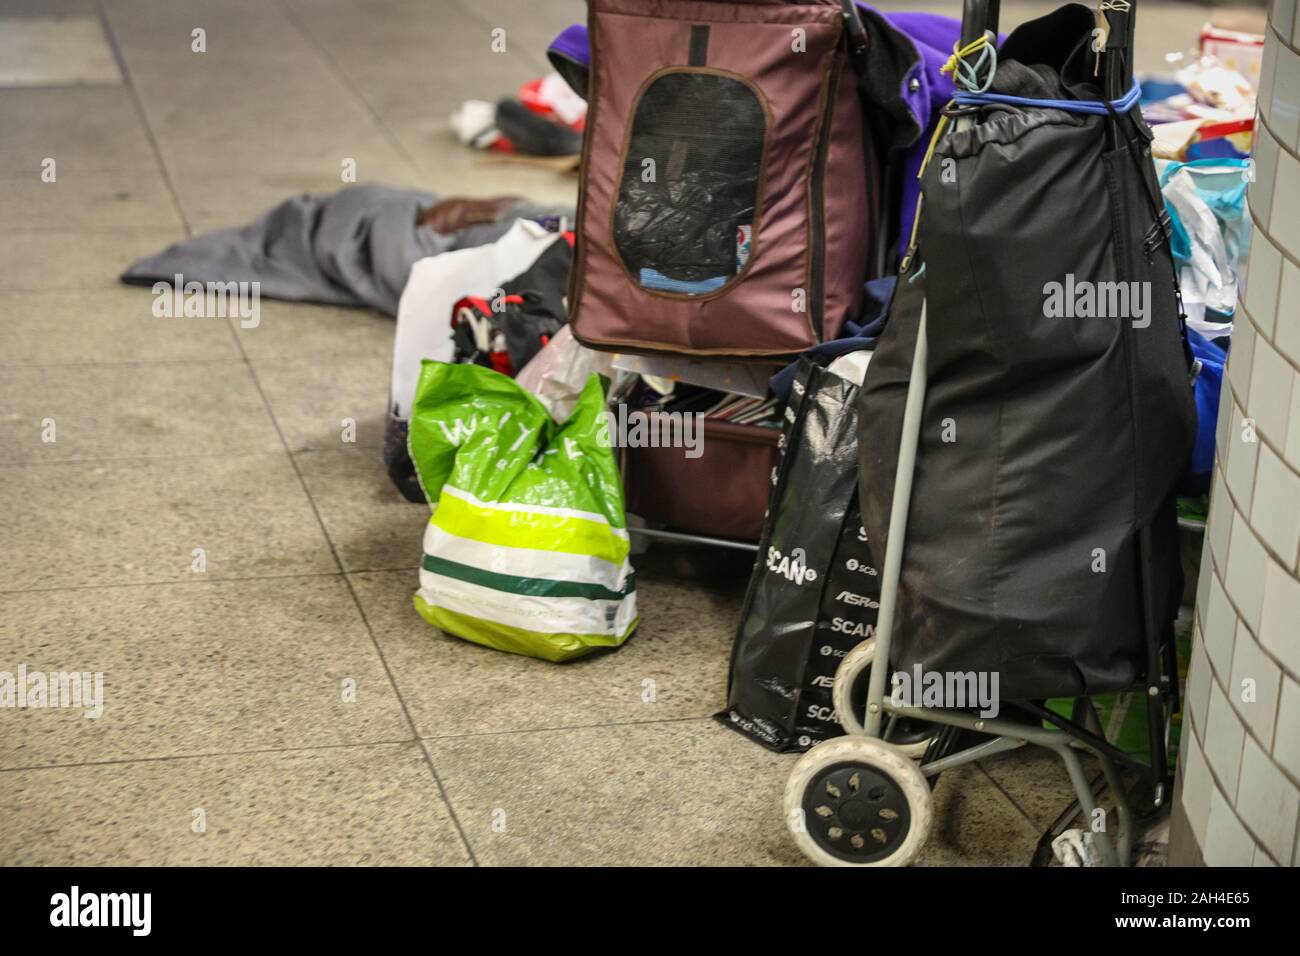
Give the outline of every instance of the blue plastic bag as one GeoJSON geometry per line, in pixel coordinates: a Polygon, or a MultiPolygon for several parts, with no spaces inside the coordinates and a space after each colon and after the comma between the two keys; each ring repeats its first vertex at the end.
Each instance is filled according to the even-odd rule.
{"type": "Polygon", "coordinates": [[[1200,495],[1208,492],[1212,475],[1215,450],[1217,420],[1226,356],[1225,350],[1199,333],[1196,329],[1188,327],[1187,332],[1188,343],[1198,365],[1194,386],[1195,401],[1197,412],[1197,432],[1191,459],[1179,490],[1184,495],[1200,495]]]}

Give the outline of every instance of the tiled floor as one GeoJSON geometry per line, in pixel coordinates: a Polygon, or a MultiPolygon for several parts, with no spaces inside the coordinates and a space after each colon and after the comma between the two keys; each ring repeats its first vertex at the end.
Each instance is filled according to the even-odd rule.
{"type": "MultiPolygon", "coordinates": [[[[484,164],[453,141],[445,116],[462,98],[500,96],[545,69],[544,43],[583,12],[578,0],[49,0],[0,0],[0,17],[44,17],[37,32],[56,57],[15,59],[1,76],[0,144],[0,669],[103,671],[106,709],[97,721],[63,709],[0,710],[0,863],[663,863],[764,864],[801,862],[783,829],[779,798],[792,758],[774,756],[709,719],[724,701],[727,656],[747,568],[709,553],[657,553],[640,566],[644,625],[620,652],[563,667],[497,653],[442,636],[411,609],[425,508],[402,502],[376,461],[391,347],[391,320],[368,312],[263,302],[260,327],[240,330],[234,320],[153,318],[148,291],[119,286],[115,277],[131,259],[206,228],[240,223],[293,192],[337,188],[342,160],[355,159],[361,179],[463,194],[522,193],[542,201],[572,201],[575,181],[536,169],[484,164]],[[485,53],[488,30],[507,26],[508,54],[485,53]],[[357,442],[340,441],[341,418],[358,422],[357,442]],[[643,679],[657,681],[656,703],[641,702],[643,679]],[[190,52],[194,29],[206,30],[206,53],[190,52]],[[56,181],[41,180],[44,160],[56,161],[56,181]],[[53,419],[57,441],[41,439],[53,419]]],[[[944,776],[936,796],[941,817],[924,860],[933,864],[1022,863],[1065,792],[1038,761],[1014,755],[944,776]]],[[[1201,12],[1171,11],[1189,44],[1201,12]]]]}

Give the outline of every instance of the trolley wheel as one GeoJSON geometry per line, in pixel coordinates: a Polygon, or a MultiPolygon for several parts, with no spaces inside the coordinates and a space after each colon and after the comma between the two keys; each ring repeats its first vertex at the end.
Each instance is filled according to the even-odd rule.
{"type": "MultiPolygon", "coordinates": [[[[875,641],[873,637],[857,645],[843,659],[837,669],[832,689],[833,706],[841,725],[849,735],[865,735],[864,723],[868,682],[875,653],[875,641]]],[[[916,759],[923,757],[937,729],[932,723],[911,718],[900,717],[895,720],[889,742],[907,756],[916,759]]]]}
{"type": "Polygon", "coordinates": [[[822,742],[804,754],[797,763],[785,787],[784,808],[788,827],[801,851],[812,861],[822,866],[905,866],[912,862],[923,847],[932,822],[932,799],[930,787],[915,763],[890,744],[866,736],[846,736],[822,742]]]}

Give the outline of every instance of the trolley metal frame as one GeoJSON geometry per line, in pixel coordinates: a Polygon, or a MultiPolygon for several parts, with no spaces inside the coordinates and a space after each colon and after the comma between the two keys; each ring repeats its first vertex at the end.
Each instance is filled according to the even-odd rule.
{"type": "MultiPolygon", "coordinates": [[[[890,727],[898,717],[915,718],[948,727],[991,734],[993,738],[953,754],[944,751],[955,735],[939,733],[919,769],[931,780],[942,771],[1031,743],[1051,750],[1064,763],[1077,799],[1053,827],[1061,830],[1082,810],[1089,821],[1098,820],[1098,797],[1103,788],[1111,791],[1118,823],[1113,842],[1105,829],[1092,826],[1094,845],[1106,865],[1129,865],[1133,859],[1134,815],[1119,768],[1126,767],[1150,781],[1154,807],[1164,804],[1171,780],[1167,752],[1171,716],[1179,710],[1177,663],[1172,627],[1156,622],[1150,586],[1151,539],[1149,529],[1139,530],[1140,573],[1147,666],[1143,691],[1146,697],[1150,761],[1148,765],[1119,750],[1106,740],[1091,697],[1077,697],[1069,720],[1034,701],[1012,704],[1027,720],[985,719],[967,712],[901,705],[886,694],[887,665],[870,668],[864,728],[867,735],[887,740],[890,727]],[[1079,757],[1080,748],[1093,752],[1101,764],[1103,778],[1090,782],[1079,757]]],[[[909,380],[883,569],[874,661],[889,662],[923,408],[928,387],[926,308],[923,302],[909,380]]],[[[1131,45],[1134,3],[1124,10],[1107,10],[1121,56],[1107,56],[1106,96],[1116,96],[1131,83],[1131,45]]],[[[962,44],[973,42],[990,29],[996,35],[1000,0],[965,0],[962,44]]],[[[970,125],[970,119],[958,118],[958,128],[970,125]]]]}

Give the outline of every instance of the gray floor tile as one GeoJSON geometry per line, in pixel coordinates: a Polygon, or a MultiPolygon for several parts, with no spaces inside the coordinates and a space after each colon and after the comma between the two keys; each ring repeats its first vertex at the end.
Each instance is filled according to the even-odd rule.
{"type": "MultiPolygon", "coordinates": [[[[0,392],[9,396],[6,418],[0,422],[0,461],[7,464],[58,461],[274,453],[284,448],[246,363],[235,361],[193,363],[32,367],[0,369],[0,392]],[[46,425],[52,420],[55,441],[47,441],[46,425]]],[[[224,325],[224,319],[161,319],[157,323],[192,321],[224,325]]]]}
{"type": "Polygon", "coordinates": [[[29,17],[56,16],[60,17],[77,16],[95,16],[96,6],[94,0],[0,0],[0,15],[6,16],[29,17]]]}
{"type": "MultiPolygon", "coordinates": [[[[773,754],[709,719],[610,727],[425,740],[449,800],[479,861],[491,865],[799,865],[805,861],[786,833],[782,809],[783,789],[796,757],[773,754]]],[[[936,791],[934,825],[918,865],[1003,865],[1027,862],[1037,837],[1027,822],[976,767],[967,767],[942,777],[936,791]]]]}
{"type": "Polygon", "coordinates": [[[323,124],[309,120],[291,121],[275,113],[260,117],[250,116],[239,138],[232,142],[228,132],[208,127],[190,128],[165,128],[158,130],[158,146],[164,161],[176,181],[193,181],[187,172],[230,182],[231,178],[258,175],[278,176],[286,173],[294,179],[280,198],[286,198],[302,188],[296,183],[332,177],[334,188],[342,188],[343,161],[352,160],[360,176],[373,180],[373,171],[398,167],[405,159],[386,132],[369,119],[323,124]],[[221,157],[221,168],[214,169],[213,157],[221,157]],[[275,151],[267,152],[266,143],[275,142],[275,151]]]}
{"type": "MultiPolygon", "coordinates": [[[[419,584],[413,561],[411,570],[353,576],[357,592],[421,736],[440,736],[653,721],[708,716],[725,707],[728,657],[739,610],[739,596],[677,581],[638,578],[638,604],[643,610],[639,628],[622,648],[560,665],[488,649],[444,633],[426,623],[412,607],[412,597],[419,584]]],[[[418,556],[422,516],[414,505],[407,526],[418,556]]]]}
{"type": "MultiPolygon", "coordinates": [[[[98,291],[34,292],[0,292],[0,325],[4,327],[5,347],[0,352],[0,365],[71,365],[153,362],[190,362],[240,359],[239,350],[227,324],[218,320],[156,318],[151,311],[154,298],[148,288],[123,287],[98,291]]],[[[264,323],[268,309],[263,302],[262,309],[264,323]]]]}
{"type": "MultiPolygon", "coordinates": [[[[1058,756],[1040,747],[1027,746],[1015,751],[989,758],[980,763],[984,769],[1033,822],[1041,834],[1067,807],[1076,797],[1066,770],[1058,756]]],[[[1100,765],[1090,755],[1080,752],[1084,770],[1090,780],[1100,772],[1100,765]]]]}
{"type": "Polygon", "coordinates": [[[79,230],[114,232],[122,228],[182,229],[183,225],[170,192],[160,178],[141,176],[138,171],[120,170],[79,174],[65,167],[55,182],[43,182],[37,168],[21,173],[0,174],[0,221],[23,223],[28,229],[79,230]]]}
{"type": "Polygon", "coordinates": [[[916,865],[924,866],[1026,866],[1032,857],[1039,834],[1025,817],[977,766],[965,766],[942,774],[934,790],[934,813],[931,833],[916,865]]]}
{"type": "MultiPolygon", "coordinates": [[[[382,117],[397,109],[423,109],[444,113],[466,98],[494,101],[515,92],[521,83],[551,71],[544,58],[545,46],[556,34],[543,27],[541,33],[549,33],[544,41],[528,43],[528,36],[538,36],[538,28],[529,26],[551,3],[532,3],[503,21],[492,23],[450,0],[434,5],[413,0],[377,0],[363,7],[350,4],[297,0],[289,5],[302,29],[325,51],[364,100],[382,117]],[[493,28],[505,27],[506,51],[493,53],[493,28]],[[410,71],[405,64],[424,60],[436,54],[437,69],[410,71]]],[[[579,5],[569,2],[569,9],[579,6],[577,15],[561,25],[586,19],[579,5]]]]}
{"type": "Polygon", "coordinates": [[[104,36],[99,19],[93,15],[78,16],[6,17],[0,28],[0,86],[77,84],[82,83],[121,83],[121,76],[111,49],[104,36]]]}
{"type": "Polygon", "coordinates": [[[0,712],[0,769],[224,752],[388,742],[410,738],[410,728],[345,581],[339,575],[0,594],[0,660],[26,664],[28,673],[86,672],[103,674],[102,715],[88,719],[83,709],[32,708],[0,712]],[[347,680],[355,695],[344,694],[347,680]]]}
{"type": "Polygon", "coordinates": [[[249,457],[44,464],[0,467],[0,512],[6,516],[5,547],[0,548],[0,590],[195,580],[193,549],[204,549],[209,580],[334,572],[338,567],[288,457],[282,454],[249,457]]]}
{"type": "Polygon", "coordinates": [[[351,94],[345,83],[314,50],[306,49],[301,57],[260,56],[234,62],[225,53],[191,54],[187,47],[181,51],[157,47],[139,55],[125,54],[134,86],[138,89],[152,128],[160,132],[168,129],[193,130],[215,126],[229,130],[228,123],[211,123],[212,111],[230,111],[215,115],[260,118],[279,117],[302,129],[313,123],[356,120],[369,115],[365,105],[351,94]]]}
{"type": "Polygon", "coordinates": [[[9,865],[461,865],[468,856],[417,744],[407,744],[32,770],[0,774],[0,860],[9,865]],[[204,832],[196,832],[196,810],[202,811],[204,832]]]}
{"type": "Polygon", "coordinates": [[[296,173],[297,178],[331,176],[337,184],[343,159],[354,159],[359,170],[393,167],[405,159],[369,109],[318,55],[309,60],[266,59],[236,64],[185,55],[139,57],[132,64],[132,78],[162,156],[175,180],[200,181],[217,178],[216,188],[231,175],[296,173]],[[228,124],[211,122],[213,116],[239,116],[239,135],[232,135],[228,124]]]}
{"type": "Polygon", "coordinates": [[[377,359],[391,360],[395,327],[393,318],[367,308],[332,307],[279,301],[263,298],[260,303],[260,322],[254,327],[241,327],[239,320],[230,320],[244,354],[253,359],[284,359],[315,360],[336,359],[362,355],[377,359]]]}
{"type": "Polygon", "coordinates": [[[353,158],[360,169],[395,165],[404,159],[370,109],[318,54],[307,60],[270,58],[234,64],[217,59],[187,55],[149,55],[130,60],[133,80],[163,158],[175,178],[183,171],[219,176],[223,173],[292,171],[302,175],[332,175],[337,183],[342,159],[353,158]],[[239,135],[233,137],[227,124],[210,122],[213,116],[239,116],[239,135]]]}
{"type": "Polygon", "coordinates": [[[11,228],[0,235],[0,291],[28,291],[117,288],[121,274],[131,262],[146,255],[151,255],[185,237],[180,227],[165,229],[122,229],[115,232],[88,232],[77,230],[24,230],[11,228]]]}
{"type": "Polygon", "coordinates": [[[347,449],[349,444],[357,448],[377,448],[382,447],[390,378],[391,355],[358,355],[348,359],[338,357],[316,360],[305,358],[284,359],[272,358],[251,360],[256,374],[291,451],[347,449]],[[345,419],[355,423],[354,443],[344,442],[345,419]]]}
{"type": "MultiPolygon", "coordinates": [[[[408,584],[421,558],[421,538],[429,513],[426,504],[406,501],[391,482],[375,447],[306,451],[296,455],[297,465],[340,561],[347,570],[407,568],[408,584]]],[[[401,606],[409,610],[409,597],[401,606]]]]}
{"type": "MultiPolygon", "coordinates": [[[[249,161],[246,165],[228,166],[219,169],[177,166],[171,173],[187,221],[195,234],[219,228],[244,226],[287,199],[310,193],[332,194],[350,184],[342,181],[342,164],[344,156],[355,160],[356,182],[411,188],[424,188],[423,179],[411,163],[393,157],[393,151],[381,146],[380,150],[342,151],[323,159],[273,167],[258,159],[249,161]]],[[[167,155],[172,155],[169,142],[167,155]]]]}
{"type": "Polygon", "coordinates": [[[521,195],[536,202],[576,205],[578,180],[575,175],[514,162],[502,161],[463,145],[456,139],[446,116],[421,111],[414,113],[402,113],[385,120],[386,124],[419,166],[426,188],[443,195],[471,195],[482,196],[508,194],[521,195]]]}
{"type": "Polygon", "coordinates": [[[604,728],[443,739],[425,742],[450,802],[479,861],[491,865],[799,865],[803,859],[784,829],[782,791],[794,758],[772,754],[711,720],[694,720],[604,728]]]}
{"type": "Polygon", "coordinates": [[[188,57],[241,65],[314,59],[314,52],[301,35],[284,16],[280,4],[256,0],[192,0],[179,4],[169,0],[105,0],[104,9],[115,39],[132,69],[142,60],[165,56],[188,57]],[[206,53],[193,53],[193,30],[200,27],[205,31],[206,53]]]}
{"type": "Polygon", "coordinates": [[[582,0],[543,0],[530,4],[525,12],[512,0],[456,0],[460,7],[490,28],[504,27],[507,37],[507,52],[503,56],[515,55],[522,67],[526,65],[535,70],[549,71],[550,67],[544,56],[547,47],[563,29],[572,24],[587,22],[587,10],[582,0]]]}
{"type": "Polygon", "coordinates": [[[44,159],[54,158],[56,181],[101,170],[125,170],[135,173],[142,188],[159,179],[160,171],[129,89],[120,85],[57,87],[7,88],[0,97],[0,126],[5,130],[0,140],[0,170],[6,173],[28,173],[39,177],[44,159]]]}

